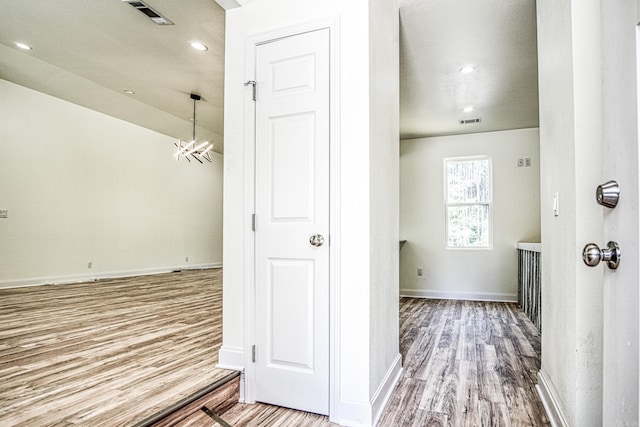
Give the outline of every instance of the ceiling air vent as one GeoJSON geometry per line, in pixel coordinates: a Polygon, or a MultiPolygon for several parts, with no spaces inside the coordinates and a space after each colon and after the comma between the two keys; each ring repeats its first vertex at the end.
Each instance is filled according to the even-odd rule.
{"type": "Polygon", "coordinates": [[[468,124],[480,123],[482,119],[478,118],[473,118],[475,119],[463,119],[459,120],[459,124],[463,125],[468,124]]]}
{"type": "Polygon", "coordinates": [[[155,23],[159,25],[174,25],[174,23],[168,19],[164,17],[148,6],[148,5],[140,1],[122,0],[127,3],[145,15],[149,18],[155,23]]]}

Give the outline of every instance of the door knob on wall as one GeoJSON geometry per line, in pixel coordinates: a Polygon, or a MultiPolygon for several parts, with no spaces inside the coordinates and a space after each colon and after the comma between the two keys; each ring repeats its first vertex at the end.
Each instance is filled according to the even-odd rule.
{"type": "Polygon", "coordinates": [[[590,243],[585,246],[583,250],[583,260],[587,266],[593,267],[599,264],[600,261],[605,261],[610,269],[615,270],[619,264],[621,255],[620,248],[617,242],[609,241],[606,248],[601,249],[594,243],[590,243]]]}

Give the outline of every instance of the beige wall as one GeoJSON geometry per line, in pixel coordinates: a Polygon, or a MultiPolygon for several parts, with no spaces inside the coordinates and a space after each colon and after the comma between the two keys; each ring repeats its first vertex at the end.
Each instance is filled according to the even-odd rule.
{"type": "Polygon", "coordinates": [[[42,283],[55,283],[171,270],[175,268],[222,265],[222,157],[215,154],[213,164],[190,165],[172,160],[173,139],[140,127],[0,79],[0,209],[8,209],[8,219],[0,219],[0,286],[15,286],[42,283]],[[94,268],[87,269],[90,260],[94,268]]]}
{"type": "Polygon", "coordinates": [[[401,173],[401,238],[408,240],[400,254],[400,291],[402,295],[442,298],[502,300],[515,300],[517,296],[517,253],[515,246],[518,241],[540,242],[540,210],[539,135],[538,129],[517,130],[408,140],[401,141],[400,169],[401,173]],[[445,248],[444,158],[487,155],[492,157],[493,179],[493,250],[451,250],[445,248]],[[531,158],[532,167],[517,167],[519,158],[531,158]],[[423,268],[424,276],[417,277],[417,267],[423,268]]]}

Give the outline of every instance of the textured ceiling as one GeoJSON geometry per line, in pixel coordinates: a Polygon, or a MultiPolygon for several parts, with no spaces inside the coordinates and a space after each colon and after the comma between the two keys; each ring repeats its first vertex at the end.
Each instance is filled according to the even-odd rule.
{"type": "Polygon", "coordinates": [[[400,0],[401,90],[401,137],[406,138],[534,127],[538,125],[536,13],[535,0],[400,0]],[[476,70],[470,74],[460,74],[460,67],[472,63],[476,70]],[[480,123],[461,125],[459,120],[481,118],[480,123]],[[468,113],[462,112],[466,106],[473,106],[475,111],[468,113]]]}
{"type": "Polygon", "coordinates": [[[118,0],[1,0],[0,5],[0,78],[5,79],[178,138],[191,139],[193,107],[190,92],[201,94],[202,100],[197,103],[197,137],[215,142],[217,151],[221,150],[223,133],[224,11],[212,0],[150,0],[147,4],[176,24],[159,26],[125,2],[118,0]],[[210,48],[205,53],[189,47],[189,41],[198,39],[210,48]],[[34,48],[30,51],[23,51],[15,47],[15,41],[23,41],[34,48]],[[124,94],[124,89],[135,90],[135,95],[124,94]]]}
{"type": "MultiPolygon", "coordinates": [[[[203,96],[197,107],[197,138],[214,141],[216,151],[223,152],[223,132],[224,12],[214,0],[147,0],[147,4],[176,24],[169,26],[158,26],[128,4],[119,0],[0,0],[0,77],[177,138],[191,139],[192,91],[203,96]],[[210,48],[201,53],[189,47],[188,42],[197,38],[210,48]],[[35,49],[25,52],[14,46],[16,40],[30,44],[35,49]],[[135,90],[135,95],[124,94],[125,89],[135,90]]],[[[467,133],[538,126],[536,29],[535,0],[399,0],[400,9],[401,77],[401,138],[467,133]],[[458,70],[465,64],[476,65],[475,73],[463,75],[458,70]],[[480,124],[459,125],[459,119],[481,118],[480,124]],[[463,108],[471,104],[476,110],[465,114],[463,108]]]]}

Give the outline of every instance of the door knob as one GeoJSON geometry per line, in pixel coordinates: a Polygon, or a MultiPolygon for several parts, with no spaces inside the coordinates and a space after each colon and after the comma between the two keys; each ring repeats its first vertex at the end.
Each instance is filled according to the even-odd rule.
{"type": "Polygon", "coordinates": [[[322,245],[324,242],[324,237],[320,234],[315,234],[311,236],[310,235],[309,242],[310,244],[317,247],[322,246],[322,245]]]}
{"type": "Polygon", "coordinates": [[[599,264],[600,261],[605,261],[610,269],[615,270],[619,264],[621,256],[620,248],[617,242],[609,241],[606,248],[600,249],[595,243],[590,243],[585,246],[583,250],[583,260],[587,266],[593,267],[599,264]]]}
{"type": "Polygon", "coordinates": [[[596,192],[596,197],[597,203],[603,206],[610,208],[615,208],[618,202],[620,194],[620,188],[617,182],[612,180],[598,186],[596,192]]]}

